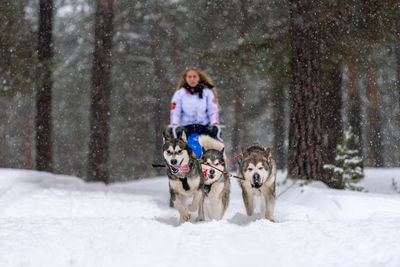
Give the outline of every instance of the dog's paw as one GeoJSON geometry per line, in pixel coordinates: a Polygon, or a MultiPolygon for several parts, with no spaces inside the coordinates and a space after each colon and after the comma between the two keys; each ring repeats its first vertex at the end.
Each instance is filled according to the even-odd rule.
{"type": "Polygon", "coordinates": [[[275,220],[272,218],[266,217],[266,219],[274,223],[275,223],[275,220]]]}
{"type": "Polygon", "coordinates": [[[197,217],[195,221],[198,222],[200,222],[204,221],[204,218],[200,217],[197,217]]]}
{"type": "Polygon", "coordinates": [[[185,213],[187,214],[183,214],[181,217],[182,220],[185,221],[189,221],[191,216],[190,215],[189,213],[185,213]]]}
{"type": "Polygon", "coordinates": [[[197,209],[197,205],[193,204],[191,204],[192,205],[189,205],[188,209],[190,210],[188,211],[195,212],[197,209]]]}

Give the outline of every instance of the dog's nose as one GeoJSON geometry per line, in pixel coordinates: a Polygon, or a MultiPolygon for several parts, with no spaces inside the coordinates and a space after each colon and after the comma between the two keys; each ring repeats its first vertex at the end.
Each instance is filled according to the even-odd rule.
{"type": "Polygon", "coordinates": [[[215,175],[215,170],[213,169],[212,169],[208,172],[213,175],[214,173],[215,175]]]}
{"type": "Polygon", "coordinates": [[[257,173],[256,172],[253,176],[253,179],[256,181],[260,179],[260,175],[257,173]]]}
{"type": "Polygon", "coordinates": [[[171,165],[177,165],[178,161],[175,159],[171,159],[170,163],[171,161],[171,165]]]}

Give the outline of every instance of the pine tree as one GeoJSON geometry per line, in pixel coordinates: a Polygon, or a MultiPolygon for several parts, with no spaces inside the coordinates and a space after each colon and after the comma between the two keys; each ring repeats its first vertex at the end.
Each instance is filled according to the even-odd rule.
{"type": "Polygon", "coordinates": [[[351,126],[346,132],[345,130],[344,136],[343,145],[337,145],[337,154],[335,160],[337,165],[329,164],[324,165],[324,170],[329,170],[333,172],[332,182],[336,184],[338,188],[347,188],[353,190],[361,191],[363,189],[354,185],[356,183],[360,181],[364,177],[363,170],[363,161],[359,154],[358,150],[351,149],[351,145],[353,141],[354,134],[351,126]]]}
{"type": "Polygon", "coordinates": [[[110,110],[111,80],[111,57],[113,34],[113,12],[114,0],[103,1],[96,1],[95,28],[95,46],[93,60],[92,77],[91,100],[90,130],[89,153],[88,164],[87,181],[101,181],[105,183],[109,183],[109,134],[110,110]]]}

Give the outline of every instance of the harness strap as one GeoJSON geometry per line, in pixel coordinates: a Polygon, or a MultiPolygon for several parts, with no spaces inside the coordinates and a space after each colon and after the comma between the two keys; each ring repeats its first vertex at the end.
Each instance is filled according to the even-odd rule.
{"type": "Polygon", "coordinates": [[[180,180],[185,191],[191,190],[190,189],[190,187],[187,180],[187,177],[183,178],[179,178],[179,180],[180,180]]]}
{"type": "MultiPolygon", "coordinates": [[[[222,173],[230,177],[233,177],[239,179],[245,180],[244,178],[236,176],[228,172],[223,171],[217,168],[216,167],[229,161],[241,155],[242,154],[238,154],[230,159],[218,164],[215,166],[213,166],[201,160],[199,160],[200,163],[210,167],[217,170],[222,173]]],[[[207,168],[206,170],[205,168],[204,173],[205,180],[207,180],[207,168]]]]}

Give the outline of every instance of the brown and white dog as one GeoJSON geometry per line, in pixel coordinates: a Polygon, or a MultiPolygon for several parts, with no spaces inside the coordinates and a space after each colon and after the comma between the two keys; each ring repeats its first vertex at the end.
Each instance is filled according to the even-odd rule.
{"type": "Polygon", "coordinates": [[[237,171],[238,176],[244,177],[244,180],[238,180],[240,186],[242,190],[242,195],[247,215],[250,216],[254,213],[254,196],[261,196],[261,211],[265,214],[265,218],[273,222],[274,222],[274,210],[276,197],[275,190],[275,184],[277,167],[275,162],[270,155],[270,148],[264,148],[257,143],[246,148],[242,148],[242,153],[243,155],[237,171]]]}
{"type": "MultiPolygon", "coordinates": [[[[191,218],[189,211],[194,212],[197,210],[199,205],[202,201],[203,193],[204,175],[199,162],[194,153],[188,145],[186,135],[184,132],[180,138],[172,138],[164,131],[163,155],[166,163],[171,199],[174,205],[179,212],[181,221],[187,221],[191,218]],[[187,198],[192,198],[192,204],[186,207],[185,202],[187,198]]],[[[199,218],[204,218],[204,215],[199,213],[199,218]]]]}
{"type": "MultiPolygon", "coordinates": [[[[204,210],[199,212],[199,215],[203,214],[206,218],[218,220],[221,220],[228,206],[230,193],[230,180],[229,176],[225,174],[225,163],[226,157],[224,151],[224,147],[223,143],[207,136],[201,136],[198,141],[202,146],[203,152],[201,158],[202,168],[205,173],[205,181],[203,187],[203,201],[199,208],[204,210]]],[[[199,216],[199,220],[204,220],[204,216],[203,219],[199,216]]]]}

